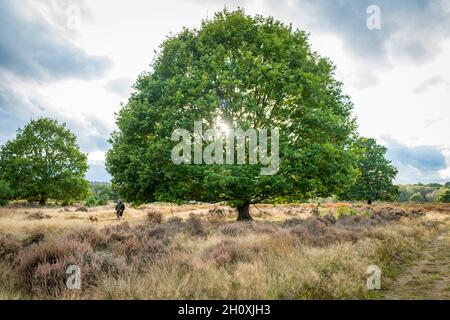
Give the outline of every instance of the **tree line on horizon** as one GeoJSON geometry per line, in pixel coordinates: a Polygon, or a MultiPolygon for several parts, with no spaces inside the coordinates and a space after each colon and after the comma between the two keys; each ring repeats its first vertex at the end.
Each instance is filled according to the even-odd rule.
{"type": "MultiPolygon", "coordinates": [[[[16,137],[0,148],[0,204],[13,199],[24,199],[45,205],[50,198],[64,204],[85,200],[91,205],[98,205],[117,197],[136,204],[158,201],[181,203],[185,201],[226,202],[238,209],[240,220],[250,220],[249,205],[258,202],[276,202],[305,201],[313,198],[334,196],[346,200],[362,200],[370,203],[377,200],[392,201],[409,195],[408,202],[418,198],[409,194],[407,189],[393,185],[397,170],[385,157],[386,149],[373,139],[359,136],[353,116],[351,99],[342,93],[342,84],[334,79],[335,66],[310,48],[307,34],[271,18],[248,16],[240,9],[230,12],[226,10],[219,12],[210,20],[204,20],[198,30],[183,29],[181,33],[168,37],[163,43],[152,64],[152,71],[144,73],[137,79],[134,92],[117,116],[118,131],[113,133],[110,140],[112,147],[107,154],[106,168],[112,177],[112,186],[89,185],[84,176],[88,169],[87,156],[80,151],[75,135],[55,120],[46,118],[35,119],[18,131],[16,137]],[[233,127],[250,128],[280,128],[280,171],[272,176],[260,176],[260,165],[176,165],[171,162],[170,152],[174,145],[171,135],[174,128],[189,128],[200,119],[212,128],[219,118],[233,127]]],[[[420,193],[426,200],[429,193],[423,194],[420,189],[413,194],[420,193]]],[[[441,193],[432,199],[441,199],[441,193]]]]}

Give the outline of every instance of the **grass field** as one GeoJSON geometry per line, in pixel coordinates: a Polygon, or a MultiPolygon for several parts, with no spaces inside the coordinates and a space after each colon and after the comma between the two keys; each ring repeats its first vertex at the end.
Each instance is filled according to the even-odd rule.
{"type": "Polygon", "coordinates": [[[448,276],[450,269],[450,205],[416,205],[378,204],[371,207],[361,204],[334,203],[321,205],[318,211],[313,204],[277,205],[259,205],[251,209],[255,222],[234,222],[236,215],[235,209],[224,206],[204,204],[179,206],[167,204],[146,205],[136,208],[127,208],[124,221],[117,221],[113,205],[89,209],[78,207],[58,207],[36,208],[17,205],[0,208],[0,298],[5,299],[374,299],[421,298],[450,299],[450,285],[448,276]],[[382,271],[382,290],[368,291],[366,285],[368,265],[378,265],[382,271]],[[66,270],[72,264],[81,268],[81,290],[69,290],[66,286],[67,277],[66,270]],[[96,217],[98,222],[90,222],[89,217],[96,217]]]}

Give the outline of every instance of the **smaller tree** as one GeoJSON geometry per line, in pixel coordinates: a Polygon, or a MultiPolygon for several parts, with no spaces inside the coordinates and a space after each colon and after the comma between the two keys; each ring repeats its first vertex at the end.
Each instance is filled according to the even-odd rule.
{"type": "Polygon", "coordinates": [[[420,192],[415,192],[417,193],[412,194],[410,198],[409,199],[410,202],[425,202],[425,198],[423,196],[420,192]]]}
{"type": "Polygon", "coordinates": [[[382,146],[377,144],[375,139],[360,137],[353,144],[351,150],[355,158],[355,167],[358,172],[355,183],[340,197],[349,200],[366,200],[370,206],[374,200],[393,200],[398,194],[398,188],[392,184],[398,171],[385,157],[387,149],[382,146]]]}
{"type": "Polygon", "coordinates": [[[4,205],[8,204],[9,200],[11,200],[12,199],[14,194],[12,190],[7,182],[3,180],[0,180],[0,206],[4,206],[4,205]]]}
{"type": "Polygon", "coordinates": [[[16,138],[6,143],[0,150],[0,178],[4,179],[15,192],[15,197],[28,200],[39,201],[41,205],[45,205],[48,199],[58,200],[67,203],[71,201],[85,199],[89,193],[89,186],[84,177],[88,167],[86,155],[79,150],[75,135],[68,130],[64,124],[60,124],[55,120],[47,118],[40,118],[32,121],[23,128],[18,130],[16,138]]]}
{"type": "Polygon", "coordinates": [[[112,184],[105,182],[90,182],[90,186],[91,194],[84,204],[88,207],[101,206],[106,205],[110,201],[116,201],[117,197],[112,189],[112,184]]]}
{"type": "Polygon", "coordinates": [[[438,198],[438,201],[441,202],[446,203],[450,203],[450,188],[444,188],[441,192],[438,198]]]}

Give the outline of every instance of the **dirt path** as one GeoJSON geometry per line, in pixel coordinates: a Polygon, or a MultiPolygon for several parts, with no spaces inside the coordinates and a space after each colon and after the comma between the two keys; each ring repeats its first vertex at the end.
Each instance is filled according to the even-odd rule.
{"type": "Polygon", "coordinates": [[[403,271],[397,278],[387,285],[387,289],[382,295],[383,299],[427,299],[450,300],[450,229],[446,229],[448,230],[426,245],[422,253],[421,257],[403,271]]]}

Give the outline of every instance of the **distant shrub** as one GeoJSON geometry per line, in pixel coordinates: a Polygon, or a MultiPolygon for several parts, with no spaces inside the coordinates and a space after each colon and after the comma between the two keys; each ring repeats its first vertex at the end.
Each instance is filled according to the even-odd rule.
{"type": "Polygon", "coordinates": [[[213,208],[212,208],[208,211],[208,215],[215,216],[225,216],[227,212],[228,211],[224,208],[220,207],[215,207],[213,208]]]}
{"type": "Polygon", "coordinates": [[[161,213],[154,210],[150,210],[148,211],[147,212],[147,221],[152,224],[161,224],[163,220],[163,216],[161,213]]]}
{"type": "Polygon", "coordinates": [[[41,211],[37,211],[37,212],[32,213],[27,216],[28,219],[33,220],[38,220],[49,219],[52,217],[49,215],[45,214],[41,211]]]}
{"type": "Polygon", "coordinates": [[[93,227],[85,227],[80,229],[79,229],[72,233],[67,236],[67,239],[82,242],[86,242],[91,245],[94,249],[99,248],[104,248],[108,245],[109,237],[97,229],[93,227]]]}
{"type": "MultiPolygon", "coordinates": [[[[261,222],[263,223],[257,222],[254,222],[250,223],[246,223],[251,232],[253,232],[257,234],[272,234],[276,232],[280,229],[280,226],[274,223],[268,222],[261,222]]],[[[242,226],[245,227],[245,225],[242,226]]]]}
{"type": "Polygon", "coordinates": [[[249,229],[248,224],[240,222],[235,222],[233,223],[227,223],[220,227],[220,232],[225,235],[231,237],[235,237],[239,235],[243,235],[248,233],[249,229]]]}
{"type": "Polygon", "coordinates": [[[438,197],[438,201],[441,202],[446,203],[450,203],[450,188],[444,188],[440,193],[438,197]]]}
{"type": "Polygon", "coordinates": [[[0,259],[9,261],[14,259],[14,258],[19,251],[21,247],[21,245],[20,241],[11,235],[9,234],[0,233],[0,259]]]}
{"type": "Polygon", "coordinates": [[[93,198],[96,199],[97,205],[106,205],[108,201],[117,201],[117,196],[113,190],[112,191],[112,187],[111,183],[101,182],[90,182],[89,184],[93,198]]]}
{"type": "Polygon", "coordinates": [[[178,217],[172,217],[168,219],[167,223],[170,224],[174,224],[181,225],[182,223],[182,219],[178,217]]]}
{"type": "Polygon", "coordinates": [[[85,205],[86,207],[90,207],[101,206],[107,205],[108,201],[108,199],[106,196],[102,195],[98,196],[94,195],[92,195],[86,200],[85,205]]]}
{"type": "Polygon", "coordinates": [[[230,237],[234,237],[242,235],[245,235],[249,233],[262,234],[270,234],[274,233],[279,230],[280,227],[273,223],[263,222],[234,222],[222,224],[218,229],[222,234],[230,237]]]}
{"type": "Polygon", "coordinates": [[[115,278],[122,276],[129,271],[129,267],[126,262],[125,258],[123,256],[113,255],[115,254],[110,252],[104,251],[99,251],[94,253],[92,261],[90,265],[90,269],[93,274],[92,277],[97,278],[102,274],[110,276],[117,277],[115,278]]]}
{"type": "Polygon", "coordinates": [[[22,245],[25,247],[40,243],[40,242],[44,241],[45,237],[45,234],[41,232],[37,231],[38,232],[34,232],[27,237],[22,241],[22,245]]]}
{"type": "Polygon", "coordinates": [[[417,193],[412,194],[409,199],[410,202],[425,202],[425,198],[424,197],[420,192],[415,192],[417,193]]]}
{"type": "Polygon", "coordinates": [[[311,214],[314,216],[319,216],[320,214],[319,205],[311,209],[311,214]]]}
{"type": "Polygon", "coordinates": [[[87,207],[93,207],[97,205],[96,199],[92,196],[91,196],[86,200],[85,205],[87,207]]]}
{"type": "Polygon", "coordinates": [[[189,218],[186,222],[186,228],[189,233],[194,236],[206,237],[207,236],[207,232],[205,227],[203,224],[201,219],[193,214],[191,214],[189,218]]]}
{"type": "Polygon", "coordinates": [[[204,260],[222,266],[228,264],[237,262],[239,259],[239,251],[237,245],[234,241],[223,241],[218,244],[213,246],[209,248],[204,251],[202,256],[204,260]]]}
{"type": "Polygon", "coordinates": [[[140,258],[148,262],[150,260],[152,261],[157,257],[163,254],[167,253],[167,246],[161,241],[146,241],[142,249],[142,254],[140,258]]]}
{"type": "Polygon", "coordinates": [[[209,223],[210,225],[215,226],[219,226],[225,223],[226,221],[226,220],[225,216],[217,215],[209,215],[209,213],[206,217],[206,219],[209,223]]]}
{"type": "Polygon", "coordinates": [[[239,262],[248,262],[252,260],[259,251],[259,248],[257,244],[247,244],[241,245],[234,241],[225,240],[204,250],[202,254],[202,257],[205,262],[209,262],[215,265],[221,266],[223,267],[235,264],[239,262]]]}
{"type": "Polygon", "coordinates": [[[360,213],[357,209],[350,207],[340,207],[336,209],[336,213],[337,218],[341,218],[347,216],[355,216],[360,214],[360,213]]]}

